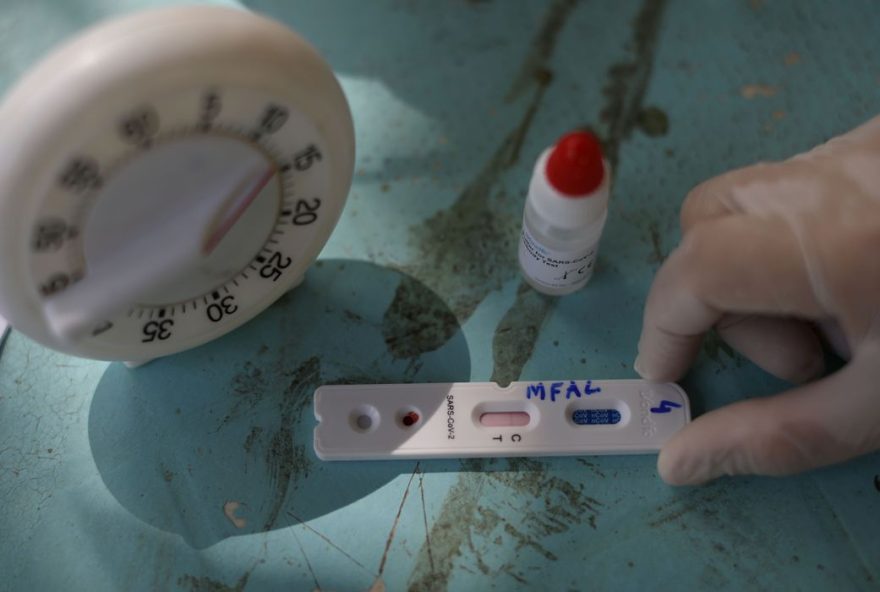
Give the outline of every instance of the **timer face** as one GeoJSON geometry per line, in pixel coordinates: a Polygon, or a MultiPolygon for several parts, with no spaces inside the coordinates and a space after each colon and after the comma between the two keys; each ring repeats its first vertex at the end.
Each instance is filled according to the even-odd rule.
{"type": "MultiPolygon", "coordinates": [[[[51,191],[44,196],[32,225],[28,250],[32,287],[46,301],[89,280],[89,268],[125,249],[135,236],[146,236],[188,209],[189,204],[219,191],[239,200],[231,171],[243,162],[265,172],[266,178],[240,217],[229,227],[209,254],[171,281],[149,286],[127,309],[108,318],[97,318],[82,341],[143,350],[165,342],[184,341],[237,323],[237,317],[252,317],[266,299],[275,299],[289,286],[288,276],[304,270],[293,262],[313,236],[325,204],[329,201],[323,140],[312,123],[291,105],[256,91],[219,87],[192,89],[167,97],[138,100],[128,117],[112,118],[60,168],[51,191]]],[[[146,244],[133,252],[124,264],[132,267],[154,255],[149,249],[182,250],[171,236],[170,241],[146,244]]],[[[181,225],[181,231],[196,234],[205,233],[203,228],[181,225]]]]}
{"type": "Polygon", "coordinates": [[[38,153],[40,175],[0,171],[0,216],[19,221],[3,241],[0,265],[19,280],[0,285],[0,306],[16,327],[51,347],[90,357],[139,361],[181,351],[224,334],[253,317],[299,281],[328,238],[346,200],[353,167],[353,129],[345,97],[326,64],[296,35],[272,21],[241,11],[207,6],[152,11],[98,28],[52,56],[22,86],[0,111],[0,126],[16,127],[32,163],[38,153]],[[81,91],[61,96],[53,86],[51,71],[72,70],[91,54],[99,56],[82,74],[81,91]],[[61,114],[42,126],[42,134],[28,135],[25,120],[39,117],[45,107],[20,98],[36,94],[56,97],[61,114]],[[224,26],[239,33],[236,37],[216,34],[224,26]],[[128,68],[126,59],[137,55],[137,60],[128,68]],[[145,47],[156,47],[155,60],[145,47]]]}

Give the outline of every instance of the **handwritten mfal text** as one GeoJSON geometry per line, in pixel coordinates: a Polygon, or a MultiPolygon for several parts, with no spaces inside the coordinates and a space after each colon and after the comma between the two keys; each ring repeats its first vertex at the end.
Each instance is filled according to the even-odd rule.
{"type": "Polygon", "coordinates": [[[582,386],[576,381],[572,380],[567,382],[553,382],[549,383],[539,382],[526,385],[526,399],[536,399],[545,400],[549,397],[550,402],[554,402],[558,399],[563,397],[567,400],[573,398],[580,398],[584,396],[589,396],[601,392],[601,387],[593,387],[591,380],[583,381],[582,386]]]}

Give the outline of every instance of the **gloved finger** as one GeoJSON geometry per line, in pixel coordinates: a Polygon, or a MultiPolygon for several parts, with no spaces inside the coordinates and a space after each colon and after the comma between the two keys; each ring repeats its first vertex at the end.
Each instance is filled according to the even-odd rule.
{"type": "Polygon", "coordinates": [[[817,334],[806,322],[789,318],[731,314],[725,316],[716,324],[715,328],[720,338],[757,365],[775,376],[794,383],[801,383],[819,376],[824,369],[824,357],[821,342],[817,334]]]}
{"type": "Polygon", "coordinates": [[[771,397],[742,401],[708,413],[698,418],[674,436],[663,448],[658,459],[658,471],[665,481],[674,485],[691,485],[703,483],[722,475],[750,474],[785,475],[842,461],[880,447],[880,412],[874,386],[880,375],[876,363],[876,351],[873,356],[861,356],[842,370],[828,377],[771,397]]]}
{"type": "Polygon", "coordinates": [[[799,209],[810,210],[825,197],[857,193],[872,196],[880,182],[880,168],[876,165],[880,150],[880,115],[855,129],[809,151],[782,162],[759,163],[724,173],[697,185],[685,198],[680,215],[681,226],[684,235],[700,222],[731,214],[744,213],[762,215],[778,212],[791,212],[799,209]]]}
{"type": "Polygon", "coordinates": [[[780,219],[730,216],[700,224],[691,231],[658,271],[648,296],[635,368],[646,380],[675,381],[683,375],[697,354],[703,336],[721,317],[723,312],[748,313],[815,318],[822,316],[822,309],[815,295],[795,236],[780,219]]]}
{"type": "MultiPolygon", "coordinates": [[[[692,189],[684,199],[680,212],[680,223],[683,235],[689,232],[696,224],[716,218],[744,212],[736,196],[745,191],[758,191],[764,200],[769,198],[764,189],[768,185],[764,181],[766,170],[775,165],[766,163],[759,163],[730,171],[701,183],[692,189]]],[[[771,190],[779,190],[775,186],[771,190]]]]}
{"type": "Polygon", "coordinates": [[[763,217],[807,207],[824,195],[841,191],[841,180],[837,177],[830,179],[809,162],[798,160],[790,160],[782,163],[760,163],[728,172],[702,183],[691,190],[684,200],[680,214],[681,227],[685,234],[699,223],[728,215],[749,214],[763,217]]]}
{"type": "Polygon", "coordinates": [[[836,354],[843,359],[847,360],[852,357],[852,349],[840,325],[836,321],[829,319],[825,319],[818,322],[817,326],[820,334],[836,354]]]}

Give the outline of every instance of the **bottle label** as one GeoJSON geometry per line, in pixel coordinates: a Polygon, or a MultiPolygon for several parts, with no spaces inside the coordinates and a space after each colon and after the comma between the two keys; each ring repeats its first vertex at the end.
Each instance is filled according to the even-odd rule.
{"type": "Polygon", "coordinates": [[[523,226],[519,250],[519,260],[524,273],[537,283],[550,288],[565,288],[584,283],[591,277],[594,267],[598,245],[598,241],[585,248],[573,250],[558,250],[547,248],[539,242],[523,226]]]}

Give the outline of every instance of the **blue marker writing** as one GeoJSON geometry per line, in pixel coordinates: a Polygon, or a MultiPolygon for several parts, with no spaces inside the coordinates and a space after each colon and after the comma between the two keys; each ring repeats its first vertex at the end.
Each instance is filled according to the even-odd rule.
{"type": "Polygon", "coordinates": [[[680,408],[683,406],[681,404],[666,400],[662,400],[658,407],[651,407],[650,410],[652,413],[663,414],[668,413],[674,408],[680,408]]]}
{"type": "Polygon", "coordinates": [[[527,387],[526,398],[531,399],[533,395],[537,398],[544,400],[546,395],[543,383],[539,383],[535,384],[529,384],[527,387]]]}
{"type": "Polygon", "coordinates": [[[591,379],[584,381],[582,390],[576,381],[570,380],[566,388],[565,382],[542,383],[544,382],[533,383],[526,385],[526,399],[534,399],[546,400],[548,395],[551,402],[555,402],[564,392],[566,401],[572,398],[579,398],[602,392],[602,387],[593,387],[591,379]]]}

